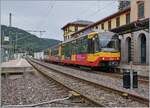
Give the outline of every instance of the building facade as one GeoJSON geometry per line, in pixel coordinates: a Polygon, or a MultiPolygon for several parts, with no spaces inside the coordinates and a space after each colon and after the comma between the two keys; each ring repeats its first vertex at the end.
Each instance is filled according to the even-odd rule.
{"type": "Polygon", "coordinates": [[[150,11],[150,0],[132,0],[131,3],[131,13],[130,11],[131,15],[131,22],[144,19],[147,18],[149,18],[150,14],[149,9],[150,11]]]}
{"type": "Polygon", "coordinates": [[[78,20],[67,24],[63,27],[62,26],[63,33],[64,31],[63,38],[64,36],[64,41],[68,40],[68,39],[72,38],[72,34],[84,28],[90,24],[94,23],[90,21],[78,20]]]}
{"type": "Polygon", "coordinates": [[[129,7],[126,8],[126,9],[119,11],[107,17],[92,24],[76,32],[71,35],[72,37],[76,37],[81,35],[86,34],[92,31],[97,31],[101,32],[102,31],[106,31],[110,30],[114,28],[121,27],[119,26],[125,25],[129,23],[130,23],[130,12],[131,8],[129,7]]]}

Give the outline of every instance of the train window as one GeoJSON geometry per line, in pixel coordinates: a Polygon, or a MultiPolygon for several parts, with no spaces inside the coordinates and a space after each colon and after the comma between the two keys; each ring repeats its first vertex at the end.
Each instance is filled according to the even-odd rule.
{"type": "Polygon", "coordinates": [[[88,41],[87,37],[84,37],[83,40],[83,53],[87,53],[88,48],[88,44],[87,46],[88,43],[88,41]]]}
{"type": "Polygon", "coordinates": [[[99,52],[99,41],[98,36],[96,36],[93,38],[94,46],[94,52],[99,52]]]}
{"type": "Polygon", "coordinates": [[[72,41],[72,54],[76,54],[76,41],[74,41],[76,40],[72,41]]]}
{"type": "Polygon", "coordinates": [[[78,47],[78,54],[81,54],[82,48],[82,46],[81,41],[82,43],[81,39],[78,39],[78,43],[77,41],[78,47]]]}
{"type": "Polygon", "coordinates": [[[72,42],[69,42],[69,44],[70,56],[73,54],[73,46],[72,42]]]}
{"type": "Polygon", "coordinates": [[[92,39],[88,39],[88,53],[94,53],[94,49],[93,40],[92,39]]]}
{"type": "Polygon", "coordinates": [[[78,40],[76,40],[76,48],[75,46],[76,50],[76,54],[78,54],[78,40]]]}
{"type": "Polygon", "coordinates": [[[61,52],[62,55],[64,55],[64,45],[62,45],[61,52]]]}
{"type": "Polygon", "coordinates": [[[51,55],[54,56],[58,55],[58,47],[54,47],[53,49],[52,47],[51,55]]]}
{"type": "Polygon", "coordinates": [[[67,56],[68,56],[68,52],[67,54],[68,50],[68,43],[65,43],[64,48],[64,55],[67,56]]]}
{"type": "Polygon", "coordinates": [[[66,44],[66,54],[65,52],[66,57],[70,57],[71,55],[71,42],[70,42],[66,44]]]}
{"type": "Polygon", "coordinates": [[[64,54],[66,57],[67,48],[67,44],[65,42],[64,47],[64,54]]]}
{"type": "Polygon", "coordinates": [[[80,45],[81,49],[81,52],[79,53],[83,54],[87,53],[87,47],[88,49],[87,44],[87,37],[83,37],[82,39],[81,37],[81,47],[80,45]]]}

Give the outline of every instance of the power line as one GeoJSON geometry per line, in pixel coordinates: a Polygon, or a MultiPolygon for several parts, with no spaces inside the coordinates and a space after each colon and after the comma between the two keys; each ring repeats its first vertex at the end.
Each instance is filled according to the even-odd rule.
{"type": "MultiPolygon", "coordinates": [[[[111,3],[109,3],[106,5],[97,10],[97,11],[85,17],[86,19],[87,17],[89,18],[89,17],[92,17],[97,14],[95,14],[100,12],[105,12],[101,10],[105,10],[107,9],[110,8],[110,6],[109,5],[112,4],[112,2],[111,3]]],[[[112,8],[112,7],[111,7],[112,8]]]]}
{"type": "MultiPolygon", "coordinates": [[[[55,1],[57,0],[53,0],[49,1],[53,3],[51,3],[50,4],[50,9],[48,5],[48,9],[49,8],[47,11],[49,12],[44,15],[46,17],[44,18],[49,18],[50,13],[54,7],[55,6],[55,1]],[[54,2],[53,2],[53,1],[54,1],[54,2]]],[[[46,19],[43,21],[43,17],[42,19],[38,24],[38,25],[42,25],[41,26],[45,24],[46,20],[46,19]]]]}
{"type": "Polygon", "coordinates": [[[37,30],[25,30],[28,32],[39,32],[40,34],[40,39],[42,35],[42,33],[46,32],[47,31],[37,30]]]}

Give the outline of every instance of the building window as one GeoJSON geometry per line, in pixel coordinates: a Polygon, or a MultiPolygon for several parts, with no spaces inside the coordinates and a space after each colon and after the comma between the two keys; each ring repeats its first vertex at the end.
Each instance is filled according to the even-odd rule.
{"type": "Polygon", "coordinates": [[[119,27],[120,25],[120,17],[117,17],[116,20],[116,27],[119,27]]]}
{"type": "Polygon", "coordinates": [[[129,24],[130,22],[130,13],[127,13],[126,16],[126,24],[129,24]]]}
{"type": "Polygon", "coordinates": [[[127,50],[128,48],[127,52],[128,50],[128,55],[127,53],[128,57],[128,62],[129,64],[131,60],[132,62],[131,53],[131,38],[129,36],[126,40],[127,42],[126,46],[127,44],[127,50]]]}
{"type": "Polygon", "coordinates": [[[69,28],[67,28],[67,32],[69,32],[69,28]]]}
{"type": "Polygon", "coordinates": [[[146,62],[146,38],[145,34],[140,34],[140,40],[141,38],[140,42],[141,40],[140,44],[141,43],[140,47],[141,45],[141,50],[140,48],[141,52],[141,63],[145,64],[146,62]]]}
{"type": "Polygon", "coordinates": [[[75,28],[75,32],[78,31],[78,27],[76,25],[75,28]]]}
{"type": "Polygon", "coordinates": [[[112,29],[111,28],[111,21],[108,21],[108,30],[112,29]]]}
{"type": "Polygon", "coordinates": [[[94,27],[97,29],[98,29],[98,26],[94,27]]]}
{"type": "Polygon", "coordinates": [[[101,29],[104,30],[104,24],[105,23],[101,24],[101,29]]]}
{"type": "Polygon", "coordinates": [[[142,1],[138,2],[138,18],[141,19],[139,18],[144,18],[144,3],[145,2],[142,1]]]}

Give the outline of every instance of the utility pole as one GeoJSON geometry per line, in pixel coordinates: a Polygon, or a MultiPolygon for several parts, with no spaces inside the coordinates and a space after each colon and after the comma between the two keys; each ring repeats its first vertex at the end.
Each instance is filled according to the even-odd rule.
{"type": "Polygon", "coordinates": [[[10,12],[9,17],[9,27],[12,27],[12,14],[10,12]]]}
{"type": "Polygon", "coordinates": [[[10,49],[9,58],[13,59],[12,58],[13,54],[13,44],[12,35],[10,29],[12,26],[12,15],[13,14],[9,13],[9,32],[8,30],[9,35],[8,33],[10,41],[9,44],[10,48],[9,51],[10,49]]]}
{"type": "Polygon", "coordinates": [[[15,45],[14,50],[15,48],[15,52],[17,55],[17,45],[18,33],[16,32],[15,45]]]}

